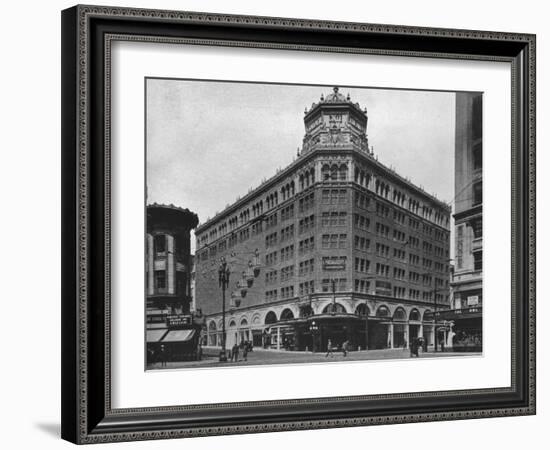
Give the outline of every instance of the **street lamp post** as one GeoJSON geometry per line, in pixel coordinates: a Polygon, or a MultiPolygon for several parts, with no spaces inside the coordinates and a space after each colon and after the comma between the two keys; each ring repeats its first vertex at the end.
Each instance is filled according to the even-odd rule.
{"type": "Polygon", "coordinates": [[[310,326],[310,330],[312,338],[312,352],[315,353],[316,351],[316,333],[318,329],[318,327],[315,321],[312,321],[310,326]]]}
{"type": "Polygon", "coordinates": [[[226,345],[225,307],[225,291],[228,286],[230,277],[230,271],[226,261],[224,257],[222,257],[218,272],[219,278],[219,285],[222,290],[222,348],[219,357],[219,362],[227,362],[226,345]]]}
{"type": "MultiPolygon", "coordinates": [[[[369,313],[368,302],[366,298],[365,301],[365,350],[368,351],[368,343],[369,341],[368,336],[369,328],[368,321],[369,313]]],[[[368,280],[375,280],[378,278],[375,276],[369,276],[365,278],[368,280]]],[[[376,290],[376,285],[375,288],[376,290]]]]}

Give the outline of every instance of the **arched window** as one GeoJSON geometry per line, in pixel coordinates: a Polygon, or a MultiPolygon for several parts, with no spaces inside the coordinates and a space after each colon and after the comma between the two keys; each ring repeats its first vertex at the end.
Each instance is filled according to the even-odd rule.
{"type": "Polygon", "coordinates": [[[355,311],[355,314],[361,316],[366,316],[370,315],[370,312],[367,306],[363,303],[358,305],[355,311]]]}
{"type": "Polygon", "coordinates": [[[331,313],[345,313],[347,312],[344,306],[339,303],[329,303],[323,310],[324,315],[325,314],[331,313]]]}
{"type": "Polygon", "coordinates": [[[339,168],[338,179],[341,181],[346,181],[347,179],[348,170],[348,166],[345,164],[341,164],[339,168]]]}
{"type": "Polygon", "coordinates": [[[240,323],[241,328],[242,327],[246,327],[248,326],[248,322],[246,318],[243,318],[240,323]]]}
{"type": "Polygon", "coordinates": [[[406,313],[404,309],[400,307],[396,309],[394,313],[393,318],[396,321],[406,321],[407,319],[406,313]]]}
{"type": "Polygon", "coordinates": [[[335,164],[333,164],[330,169],[330,179],[334,181],[338,179],[338,166],[335,164]]]}
{"type": "Polygon", "coordinates": [[[275,313],[273,311],[269,311],[266,316],[264,322],[266,325],[275,323],[277,322],[277,318],[275,313]]]}
{"type": "Polygon", "coordinates": [[[287,308],[283,310],[281,314],[281,321],[289,320],[294,319],[294,315],[291,309],[287,308]]]}
{"type": "Polygon", "coordinates": [[[418,310],[416,309],[412,309],[409,315],[409,320],[412,321],[420,321],[420,314],[418,310]]]}
{"type": "Polygon", "coordinates": [[[376,316],[379,317],[388,317],[390,316],[390,312],[388,308],[384,305],[382,305],[377,309],[376,316]]]}
{"type": "Polygon", "coordinates": [[[329,165],[326,164],[322,166],[321,175],[322,173],[322,180],[325,181],[330,180],[331,176],[330,169],[329,165]]]}

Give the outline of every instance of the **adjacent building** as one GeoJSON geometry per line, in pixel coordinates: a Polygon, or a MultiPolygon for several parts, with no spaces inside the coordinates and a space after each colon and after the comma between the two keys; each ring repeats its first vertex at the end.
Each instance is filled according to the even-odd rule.
{"type": "MultiPolygon", "coordinates": [[[[198,225],[198,216],[189,210],[170,205],[151,204],[147,207],[146,262],[145,266],[146,282],[146,337],[149,363],[160,359],[175,360],[185,359],[191,344],[197,341],[200,333],[193,330],[193,319],[190,314],[191,294],[191,274],[190,231],[198,225]]],[[[193,352],[197,350],[191,345],[193,352]]]]}
{"type": "Polygon", "coordinates": [[[305,135],[297,160],[196,229],[196,304],[206,316],[207,345],[220,346],[222,327],[222,295],[218,280],[218,269],[221,258],[225,258],[231,269],[230,289],[227,293],[226,335],[228,347],[243,340],[252,341],[255,346],[304,350],[325,350],[329,338],[334,346],[348,339],[351,348],[407,347],[410,339],[422,336],[433,346],[435,331],[434,310],[449,307],[449,289],[450,207],[377,160],[369,146],[367,134],[368,117],[366,111],[336,88],[304,112],[305,135]]]}
{"type": "Polygon", "coordinates": [[[456,350],[480,351],[482,339],[482,307],[483,303],[482,288],[483,259],[482,182],[482,93],[456,93],[455,165],[455,209],[454,213],[455,227],[455,259],[452,283],[453,296],[451,304],[451,310],[441,317],[453,321],[455,335],[453,345],[456,350]]]}

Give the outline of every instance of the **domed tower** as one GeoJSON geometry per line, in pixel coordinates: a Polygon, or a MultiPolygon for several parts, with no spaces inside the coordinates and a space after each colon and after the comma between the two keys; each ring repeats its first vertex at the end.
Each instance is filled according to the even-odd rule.
{"type": "Polygon", "coordinates": [[[338,87],[334,87],[333,92],[326,96],[322,95],[319,102],[313,104],[309,110],[306,107],[304,121],[306,133],[303,140],[302,155],[317,149],[352,149],[369,153],[368,138],[366,133],[368,120],[366,107],[363,111],[359,104],[352,102],[349,93],[346,97],[340,92],[338,87]]]}

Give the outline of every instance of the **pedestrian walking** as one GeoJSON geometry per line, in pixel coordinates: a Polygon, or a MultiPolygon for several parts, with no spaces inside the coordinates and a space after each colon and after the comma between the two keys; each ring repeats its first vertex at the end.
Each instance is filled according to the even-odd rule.
{"type": "Polygon", "coordinates": [[[330,339],[328,339],[327,346],[327,352],[325,356],[326,357],[330,356],[328,355],[330,354],[332,358],[333,354],[332,343],[330,339]]]}
{"type": "Polygon", "coordinates": [[[234,358],[235,362],[238,362],[239,354],[239,346],[235,343],[233,348],[234,354],[234,358]]]}
{"type": "Polygon", "coordinates": [[[342,347],[343,356],[345,357],[347,356],[349,341],[347,340],[343,342],[342,347]]]}
{"type": "Polygon", "coordinates": [[[243,346],[243,352],[242,350],[243,356],[243,360],[246,361],[247,361],[248,348],[248,344],[246,341],[243,346]]]}

